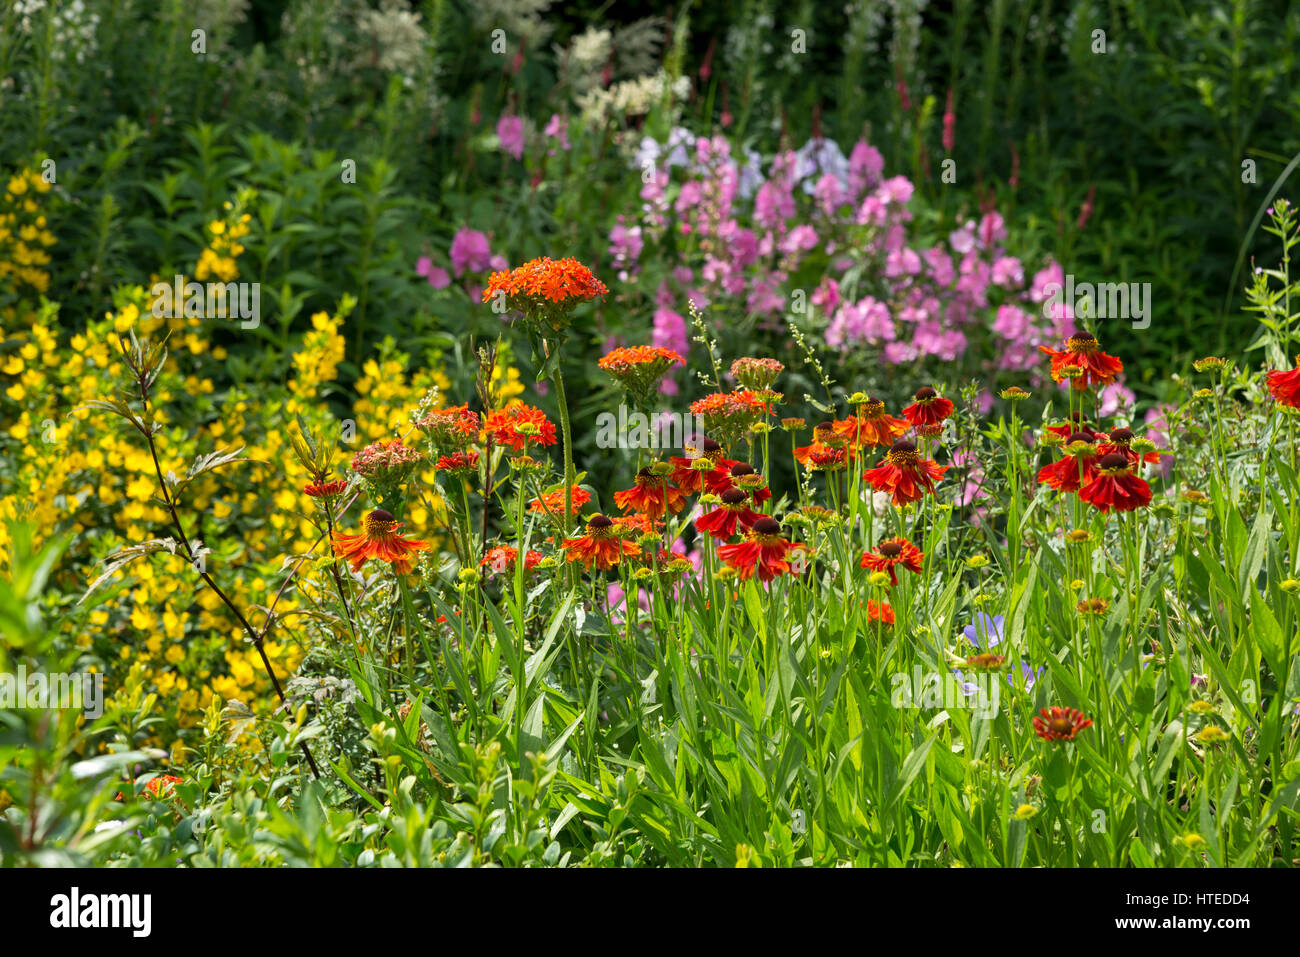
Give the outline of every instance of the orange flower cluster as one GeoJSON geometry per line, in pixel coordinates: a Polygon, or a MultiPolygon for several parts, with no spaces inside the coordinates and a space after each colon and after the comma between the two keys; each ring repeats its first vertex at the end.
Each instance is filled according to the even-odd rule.
{"type": "Polygon", "coordinates": [[[516,403],[505,408],[490,412],[484,425],[496,443],[517,452],[521,452],[531,445],[548,446],[556,444],[556,429],[540,409],[521,403],[516,403]]]}
{"type": "Polygon", "coordinates": [[[618,347],[598,360],[598,367],[615,377],[640,373],[648,367],[659,370],[656,376],[661,374],[674,364],[685,364],[685,359],[674,350],[660,347],[644,346],[618,347]]]}
{"type": "Polygon", "coordinates": [[[547,256],[531,260],[512,270],[494,272],[490,277],[481,299],[486,302],[503,293],[512,306],[519,300],[538,300],[557,304],[590,300],[608,292],[607,287],[595,277],[587,267],[572,257],[554,261],[547,256]]]}
{"type": "Polygon", "coordinates": [[[425,431],[436,448],[445,449],[463,450],[478,440],[480,427],[478,414],[469,410],[467,403],[462,405],[443,409],[430,410],[417,421],[417,427],[425,431]]]}
{"type": "MultiPolygon", "coordinates": [[[[543,494],[540,498],[534,498],[529,505],[529,510],[534,514],[562,515],[565,509],[565,499],[564,488],[560,490],[543,494]]],[[[572,514],[577,514],[591,499],[591,494],[580,486],[572,488],[572,514]]]]}
{"type": "Polygon", "coordinates": [[[643,403],[648,402],[655,386],[674,365],[685,365],[685,360],[678,352],[666,348],[649,346],[618,347],[598,360],[598,366],[624,387],[634,399],[643,403]]]}

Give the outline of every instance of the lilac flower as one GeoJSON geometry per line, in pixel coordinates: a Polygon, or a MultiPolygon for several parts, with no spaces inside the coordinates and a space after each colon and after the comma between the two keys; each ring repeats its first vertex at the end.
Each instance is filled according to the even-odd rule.
{"type": "Polygon", "coordinates": [[[763,181],[761,162],[761,156],[751,148],[746,148],[745,153],[746,165],[739,167],[736,178],[736,191],[741,198],[748,199],[753,196],[763,181]]]}
{"type": "Polygon", "coordinates": [[[634,159],[634,164],[639,170],[661,165],[660,158],[666,155],[662,165],[668,169],[674,166],[687,167],[690,163],[690,156],[686,146],[694,141],[692,134],[681,126],[670,130],[666,146],[660,143],[652,137],[643,137],[634,159]]]}
{"type": "Polygon", "coordinates": [[[627,227],[620,215],[616,224],[611,230],[609,252],[613,258],[615,267],[620,271],[620,276],[626,278],[627,271],[637,263],[643,249],[642,231],[640,226],[627,227]]]}
{"type": "Polygon", "coordinates": [[[830,174],[847,187],[850,163],[836,142],[823,138],[810,139],[810,140],[796,152],[793,178],[796,183],[802,182],[805,193],[813,193],[815,187],[813,179],[818,174],[830,174]]]}

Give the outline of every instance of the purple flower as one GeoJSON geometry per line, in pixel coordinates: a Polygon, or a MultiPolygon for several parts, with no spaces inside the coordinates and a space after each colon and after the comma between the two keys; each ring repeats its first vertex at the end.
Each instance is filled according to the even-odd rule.
{"type": "Polygon", "coordinates": [[[884,168],[884,159],[879,151],[864,141],[859,141],[852,150],[849,159],[849,188],[853,196],[859,196],[864,189],[873,187],[879,182],[884,168]]]}
{"type": "Polygon", "coordinates": [[[660,306],[654,313],[652,342],[654,346],[671,349],[684,355],[690,349],[685,319],[678,313],[665,306],[660,306]]]}
{"type": "Polygon", "coordinates": [[[621,215],[611,231],[609,251],[614,260],[615,267],[623,274],[637,263],[643,249],[642,231],[640,226],[626,227],[621,215]]]}
{"type": "Polygon", "coordinates": [[[572,147],[567,138],[568,121],[567,117],[563,117],[559,114],[553,114],[543,132],[548,137],[557,140],[561,149],[568,150],[572,147]]]}
{"type": "MultiPolygon", "coordinates": [[[[1041,666],[1035,671],[1029,663],[1022,659],[1021,666],[1021,676],[1026,692],[1032,691],[1037,679],[1042,675],[1045,670],[1045,666],[1041,666]]],[[[1013,674],[1008,674],[1007,677],[1008,683],[1014,688],[1016,687],[1013,674]]]]}
{"type": "Polygon", "coordinates": [[[496,131],[502,150],[518,161],[522,159],[524,150],[524,123],[521,117],[508,114],[500,117],[497,126],[496,131]]]}
{"type": "Polygon", "coordinates": [[[481,272],[489,268],[492,258],[488,238],[484,233],[463,226],[454,236],[450,249],[450,258],[453,271],[457,278],[467,271],[481,272]]]}
{"type": "Polygon", "coordinates": [[[416,269],[417,275],[423,276],[436,290],[445,288],[451,283],[451,278],[446,269],[434,265],[430,257],[421,257],[417,260],[416,269]]]}
{"type": "Polygon", "coordinates": [[[997,646],[1003,638],[1004,615],[990,616],[980,611],[976,616],[974,624],[963,627],[963,634],[974,647],[983,651],[997,646]],[[988,644],[982,644],[985,639],[988,644]]]}

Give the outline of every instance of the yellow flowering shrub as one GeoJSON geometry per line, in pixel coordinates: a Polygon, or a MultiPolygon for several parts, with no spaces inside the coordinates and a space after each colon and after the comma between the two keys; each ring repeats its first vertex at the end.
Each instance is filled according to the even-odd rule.
{"type": "Polygon", "coordinates": [[[51,262],[47,249],[57,241],[47,226],[46,217],[42,210],[42,201],[52,186],[36,170],[28,168],[8,178],[4,191],[0,193],[0,306],[4,306],[4,312],[12,312],[15,306],[5,303],[4,294],[7,287],[21,298],[25,295],[46,294],[51,278],[46,267],[51,262]]]}
{"type": "MultiPolygon", "coordinates": [[[[285,558],[311,551],[328,554],[303,489],[309,478],[289,446],[299,417],[318,434],[340,438],[339,469],[345,472],[353,454],[372,441],[410,432],[410,414],[432,389],[447,390],[449,380],[437,369],[410,370],[411,359],[391,341],[363,364],[354,402],[339,416],[329,405],[345,353],[345,328],[353,300],[346,296],[332,315],[318,311],[284,363],[290,372],[284,385],[224,385],[226,350],[211,339],[218,323],[237,330],[235,321],[179,315],[184,309],[155,312],[148,289],[137,285],[114,290],[112,310],[72,333],[60,325],[56,303],[3,313],[4,352],[0,356],[0,575],[5,574],[10,520],[32,524],[37,543],[65,534],[71,542],[52,578],[62,640],[83,650],[82,667],[105,670],[109,694],[136,667],[163,704],[164,721],[151,727],[150,744],[174,750],[194,732],[214,694],[265,714],[279,704],[259,656],[237,619],[183,558],[163,552],[137,560],[111,575],[79,609],[73,603],[102,572],[101,562],[126,546],[175,536],[148,446],[123,419],[87,404],[113,395],[121,385],[120,336],[167,342],[168,355],[150,399],[160,430],[155,438],[162,475],[185,476],[197,457],[242,447],[241,460],[199,475],[181,494],[181,519],[188,537],[203,543],[207,570],[259,631],[266,626],[268,607],[292,570],[285,558]]],[[[282,686],[300,665],[310,638],[304,608],[329,573],[308,562],[278,601],[264,647],[282,686]]],[[[232,281],[248,220],[236,207],[223,226],[208,225],[210,244],[194,274],[232,281]]],[[[440,502],[413,503],[406,517],[412,528],[435,531],[429,510],[440,502]]],[[[10,268],[5,274],[9,289],[20,283],[28,293],[49,282],[10,268]]],[[[17,196],[38,191],[40,179],[24,175],[17,196]]],[[[518,382],[518,370],[502,369],[503,383],[518,382]]],[[[421,477],[433,489],[432,472],[421,477]]]]}

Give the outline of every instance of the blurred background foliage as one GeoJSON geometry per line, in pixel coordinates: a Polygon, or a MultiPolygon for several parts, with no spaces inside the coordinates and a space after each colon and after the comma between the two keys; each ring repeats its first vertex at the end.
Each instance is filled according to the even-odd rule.
{"type": "MultiPolygon", "coordinates": [[[[917,183],[920,203],[955,222],[961,210],[992,202],[1072,273],[1105,281],[1151,281],[1155,292],[1153,325],[1132,346],[1175,367],[1209,336],[1232,342],[1248,328],[1227,298],[1240,244],[1270,186],[1300,147],[1300,85],[1295,83],[1299,9],[1283,0],[1198,3],[1024,1],[694,4],[302,0],[85,0],[57,5],[21,0],[0,13],[0,154],[10,169],[49,157],[58,165],[54,266],[65,323],[104,313],[113,286],[142,281],[141,263],[163,275],[201,249],[200,227],[240,185],[258,189],[257,215],[277,242],[261,251],[258,274],[272,288],[278,328],[300,334],[314,310],[333,308],[345,291],[358,296],[344,376],[357,377],[356,357],[391,333],[413,342],[476,328],[465,312],[433,297],[411,268],[422,249],[445,250],[461,225],[483,230],[510,262],[558,249],[602,266],[609,227],[635,200],[639,185],[618,145],[626,131],[664,132],[677,121],[703,136],[717,129],[766,155],[820,132],[846,147],[864,134],[885,155],[887,171],[917,183]],[[575,153],[549,164],[532,148],[521,165],[500,153],[493,130],[499,115],[520,114],[535,135],[553,114],[574,114],[575,153]],[[680,102],[653,96],[600,115],[580,108],[601,92],[662,71],[687,92],[680,102]],[[941,183],[942,117],[951,90],[957,183],[941,183]],[[356,161],[355,189],[339,180],[342,160],[356,161]],[[1256,164],[1255,183],[1242,182],[1246,160],[1256,164]],[[204,30],[204,54],[194,53],[196,28],[204,30]]],[[[246,336],[235,350],[258,348],[246,336]]]]}

